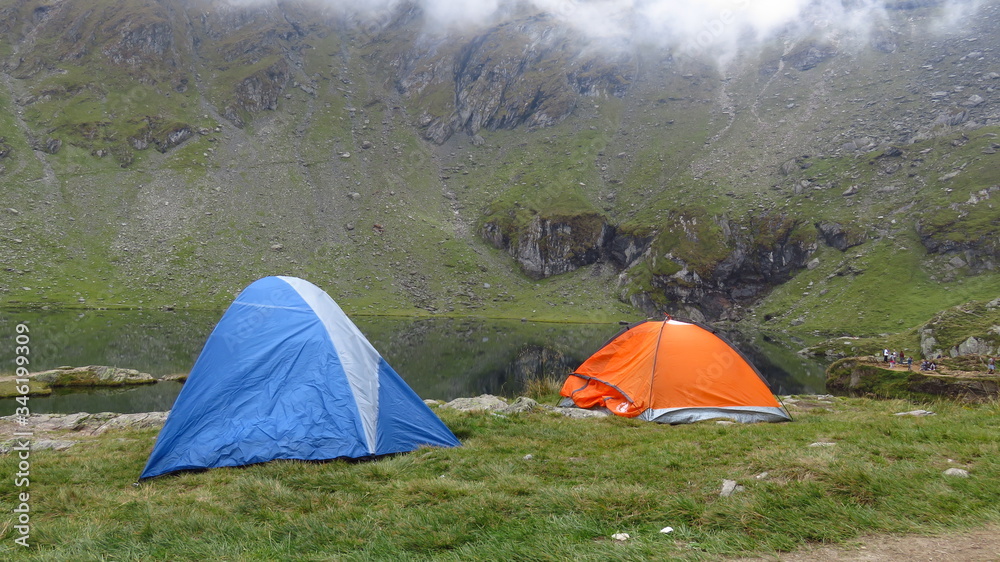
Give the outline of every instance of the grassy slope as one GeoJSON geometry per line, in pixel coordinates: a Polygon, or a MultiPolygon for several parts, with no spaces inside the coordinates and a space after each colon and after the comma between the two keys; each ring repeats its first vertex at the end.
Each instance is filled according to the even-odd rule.
{"type": "MultiPolygon", "coordinates": [[[[801,329],[832,335],[873,335],[878,333],[903,331],[927,320],[936,312],[968,301],[991,299],[997,294],[997,276],[993,274],[958,278],[949,284],[931,281],[918,252],[900,252],[892,240],[879,243],[870,243],[863,249],[849,249],[844,253],[828,247],[819,253],[820,265],[814,270],[801,272],[793,280],[778,288],[757,307],[757,320],[768,322],[768,314],[781,319],[782,324],[801,319],[801,329]],[[837,275],[847,267],[864,268],[865,275],[837,275]]],[[[912,235],[902,240],[910,246],[919,244],[912,235]]]]}
{"type": "MultiPolygon", "coordinates": [[[[395,559],[420,560],[668,558],[682,560],[708,560],[728,556],[788,551],[809,543],[842,543],[868,533],[938,533],[1000,521],[1000,453],[992,423],[998,413],[996,404],[965,407],[946,402],[928,404],[839,398],[827,403],[812,401],[793,409],[794,423],[721,426],[713,423],[666,426],[622,419],[572,420],[545,413],[498,415],[438,411],[464,444],[460,449],[421,451],[373,462],[311,464],[282,462],[156,479],[137,488],[129,486],[144,465],[155,431],[113,433],[80,443],[65,451],[35,451],[31,457],[31,550],[14,546],[12,526],[5,525],[0,545],[7,559],[59,560],[100,557],[183,560],[208,558],[309,560],[331,556],[343,560],[395,559]],[[726,499],[718,495],[724,478],[735,480],[746,489],[726,499]],[[938,415],[922,418],[892,416],[919,406],[938,415]],[[941,472],[954,466],[970,471],[969,479],[945,477],[941,472]],[[622,531],[633,537],[622,544],[609,538],[622,531]],[[666,525],[675,528],[671,535],[658,532],[666,525]]],[[[10,478],[0,484],[5,503],[13,504],[14,486],[10,478]]],[[[15,473],[15,455],[0,458],[0,470],[15,473]]]]}
{"type": "MultiPolygon", "coordinates": [[[[981,154],[995,128],[972,132],[962,146],[959,132],[906,149],[905,171],[882,175],[872,155],[836,154],[841,142],[864,134],[885,138],[894,134],[884,113],[903,110],[907,123],[932,119],[939,107],[927,105],[910,75],[887,75],[894,67],[917,68],[926,56],[920,39],[903,44],[895,55],[849,51],[808,71],[760,72],[761,64],[781,54],[777,46],[741,61],[724,75],[696,61],[673,61],[653,52],[638,56],[634,83],[625,98],[580,98],[571,118],[546,129],[485,132],[486,144],[474,147],[462,132],[440,148],[421,140],[413,109],[431,101],[404,99],[393,87],[392,61],[408,41],[362,41],[312,26],[277,111],[261,113],[246,129],[237,129],[219,116],[233,83],[269,60],[284,43],[272,38],[258,51],[227,61],[228,53],[246,42],[245,29],[217,45],[198,23],[190,29],[203,46],[194,54],[177,31],[178,77],[192,79],[184,93],[134,82],[99,64],[95,81],[66,63],[67,73],[42,74],[11,86],[24,94],[94,82],[69,101],[54,99],[25,107],[32,128],[64,127],[118,112],[105,130],[131,126],[123,115],[156,110],[159,122],[183,121],[209,130],[163,156],[151,149],[134,152],[135,163],[123,171],[115,157],[94,158],[87,143],[66,142],[56,156],[30,152],[12,113],[0,115],[0,129],[15,149],[5,163],[4,206],[18,209],[0,243],[15,270],[0,272],[5,305],[222,307],[251,280],[267,274],[298,274],[317,282],[353,311],[407,314],[465,314],[546,319],[617,319],[633,313],[615,300],[620,291],[641,291],[653,273],[671,273],[676,263],[656,257],[632,271],[629,283],[620,288],[610,267],[599,266],[536,283],[525,278],[507,255],[484,244],[477,232],[488,217],[511,212],[521,222],[534,213],[597,211],[628,232],[669,231],[679,216],[701,218],[700,243],[662,236],[653,249],[708,263],[724,254],[712,217],[749,221],[761,213],[787,213],[808,226],[819,220],[835,220],[874,239],[843,254],[820,247],[821,268],[801,273],[759,306],[756,319],[784,329],[801,316],[804,330],[869,333],[906,328],[963,299],[984,299],[1000,285],[996,273],[941,275],[944,260],[924,255],[910,228],[915,213],[934,213],[934,226],[969,240],[996,224],[995,204],[974,205],[964,217],[949,206],[996,182],[995,156],[981,154]],[[826,279],[841,261],[869,264],[861,275],[826,279]],[[806,155],[811,167],[783,176],[777,170],[785,160],[806,155]],[[855,181],[863,187],[852,199],[839,194],[855,181]],[[937,178],[957,168],[962,172],[950,181],[937,178]],[[795,193],[802,180],[812,185],[795,193]]],[[[951,53],[933,73],[943,84],[959,56],[951,53]]]]}

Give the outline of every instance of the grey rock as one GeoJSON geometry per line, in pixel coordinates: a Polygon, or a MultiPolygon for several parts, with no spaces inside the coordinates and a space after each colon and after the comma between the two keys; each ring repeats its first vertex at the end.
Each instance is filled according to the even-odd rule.
{"type": "Polygon", "coordinates": [[[994,355],[995,348],[987,341],[973,336],[971,336],[952,349],[951,356],[968,355],[994,355]]]}
{"type": "Polygon", "coordinates": [[[937,415],[935,413],[930,411],[918,409],[919,410],[915,410],[906,412],[895,413],[894,416],[906,416],[921,417],[937,415]]]}
{"type": "Polygon", "coordinates": [[[607,417],[612,414],[608,411],[604,409],[600,410],[585,409],[574,407],[556,407],[551,410],[564,416],[575,419],[600,418],[607,417]]]}
{"type": "MultiPolygon", "coordinates": [[[[109,412],[93,413],[82,412],[70,414],[38,414],[30,416],[29,425],[36,434],[55,431],[72,431],[92,435],[99,435],[111,430],[132,429],[142,429],[162,426],[169,412],[151,412],[127,414],[109,412]]],[[[14,422],[17,416],[7,416],[0,419],[6,422],[14,422]]],[[[57,448],[62,444],[57,440],[53,440],[54,444],[51,448],[57,448]]]]}
{"type": "Polygon", "coordinates": [[[163,426],[169,412],[144,412],[142,413],[120,414],[114,415],[103,423],[95,425],[89,432],[94,435],[99,435],[111,430],[134,429],[143,429],[163,426]]]}
{"type": "Polygon", "coordinates": [[[735,493],[744,491],[745,488],[733,480],[724,479],[723,481],[722,488],[719,495],[722,497],[729,497],[735,493]]]}
{"type": "Polygon", "coordinates": [[[926,329],[921,331],[921,340],[920,344],[923,357],[932,357],[937,355],[940,351],[937,340],[933,335],[933,330],[926,329]]]}
{"type": "Polygon", "coordinates": [[[514,257],[529,276],[538,279],[569,272],[598,261],[612,236],[614,230],[597,214],[584,214],[573,217],[550,219],[536,215],[521,232],[506,232],[498,222],[487,222],[482,229],[482,236],[497,248],[504,249],[514,257]]]}
{"type": "Polygon", "coordinates": [[[155,378],[147,373],[142,373],[136,370],[96,365],[81,367],[65,367],[31,374],[30,378],[38,381],[47,383],[52,386],[114,386],[130,384],[141,384],[157,382],[155,378]]]}
{"type": "Polygon", "coordinates": [[[65,450],[79,442],[78,441],[72,440],[56,440],[42,439],[34,442],[30,445],[32,450],[65,450]]]}
{"type": "Polygon", "coordinates": [[[503,413],[518,413],[529,412],[539,408],[539,404],[534,400],[524,396],[518,398],[511,404],[502,409],[503,413]]]}
{"type": "Polygon", "coordinates": [[[986,100],[982,97],[974,94],[969,99],[962,103],[963,106],[970,107],[975,107],[980,105],[986,100]]]}
{"type": "Polygon", "coordinates": [[[944,475],[953,477],[968,478],[969,476],[969,472],[963,469],[955,468],[949,468],[943,472],[944,475]]]}
{"type": "Polygon", "coordinates": [[[484,394],[477,397],[467,398],[457,398],[440,406],[440,408],[447,408],[462,411],[498,411],[505,410],[508,406],[507,402],[496,396],[484,394]]]}
{"type": "Polygon", "coordinates": [[[968,110],[962,109],[954,109],[940,114],[933,123],[936,125],[957,126],[962,124],[967,120],[969,115],[968,110]]]}

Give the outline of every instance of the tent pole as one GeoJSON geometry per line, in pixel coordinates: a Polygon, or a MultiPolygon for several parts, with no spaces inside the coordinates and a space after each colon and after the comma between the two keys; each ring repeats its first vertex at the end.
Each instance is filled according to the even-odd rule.
{"type": "Polygon", "coordinates": [[[665,314],[665,318],[661,322],[661,324],[657,338],[657,342],[652,363],[649,385],[649,394],[647,398],[647,404],[652,404],[653,394],[653,386],[658,360],[659,350],[663,332],[666,324],[670,319],[669,314],[665,314]]]}

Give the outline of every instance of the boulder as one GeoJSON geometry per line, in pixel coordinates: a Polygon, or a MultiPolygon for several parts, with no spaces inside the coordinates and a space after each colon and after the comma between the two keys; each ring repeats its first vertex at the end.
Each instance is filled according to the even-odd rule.
{"type": "Polygon", "coordinates": [[[142,413],[116,414],[101,423],[101,421],[95,419],[91,427],[88,431],[90,434],[97,435],[104,433],[110,430],[141,429],[160,427],[165,423],[167,416],[169,412],[140,412],[142,413]]]}
{"type": "Polygon", "coordinates": [[[34,442],[30,445],[32,450],[64,450],[78,443],[78,441],[70,440],[56,440],[42,439],[34,442]]]}
{"type": "Polygon", "coordinates": [[[962,355],[994,355],[996,350],[988,341],[972,336],[951,349],[950,354],[953,358],[962,355]]]}
{"type": "Polygon", "coordinates": [[[724,479],[720,493],[720,497],[728,497],[737,492],[740,492],[744,490],[744,487],[740,485],[734,480],[724,479]]]}
{"type": "Polygon", "coordinates": [[[596,418],[608,417],[612,414],[606,409],[598,410],[584,409],[576,407],[556,407],[552,410],[564,416],[575,419],[596,418]]]}
{"type": "Polygon", "coordinates": [[[461,411],[495,411],[506,410],[508,406],[507,402],[495,395],[484,394],[477,397],[467,398],[457,398],[440,406],[440,408],[446,408],[455,409],[461,411]]]}
{"type": "Polygon", "coordinates": [[[527,397],[521,396],[516,399],[515,402],[502,409],[503,413],[520,413],[529,412],[539,408],[539,404],[534,400],[527,397]]]}
{"type": "Polygon", "coordinates": [[[969,99],[962,103],[963,106],[970,107],[975,107],[983,103],[986,100],[982,97],[974,94],[969,99]]]}

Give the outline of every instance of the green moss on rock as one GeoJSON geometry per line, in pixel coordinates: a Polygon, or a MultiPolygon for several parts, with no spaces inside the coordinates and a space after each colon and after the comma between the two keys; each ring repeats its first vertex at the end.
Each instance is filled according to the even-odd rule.
{"type": "Polygon", "coordinates": [[[52,387],[123,386],[128,385],[156,383],[156,379],[152,375],[134,370],[105,366],[88,366],[84,367],[67,367],[36,373],[30,376],[33,380],[45,383],[52,387]]]}
{"type": "Polygon", "coordinates": [[[853,393],[881,398],[915,400],[930,400],[945,397],[974,402],[993,400],[1000,396],[1000,377],[963,377],[906,370],[893,370],[881,367],[876,363],[853,357],[839,360],[831,365],[827,370],[826,386],[829,390],[853,393]]]}

